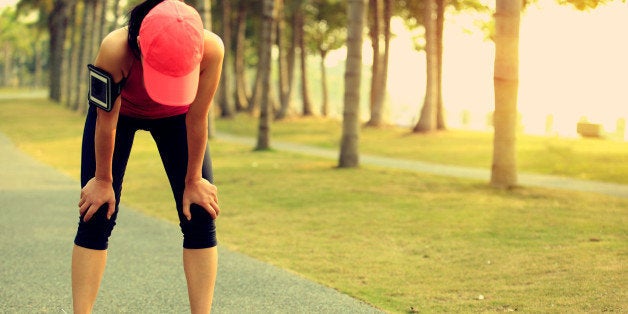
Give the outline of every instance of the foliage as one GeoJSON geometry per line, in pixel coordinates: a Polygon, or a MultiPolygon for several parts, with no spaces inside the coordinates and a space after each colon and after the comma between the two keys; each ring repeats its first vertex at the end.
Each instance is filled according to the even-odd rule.
{"type": "Polygon", "coordinates": [[[309,22],[305,23],[304,28],[308,41],[308,47],[310,51],[317,53],[325,52],[337,49],[343,46],[346,40],[346,27],[347,23],[346,10],[346,2],[338,0],[315,0],[306,4],[305,8],[306,18],[309,22]]]}
{"type": "Polygon", "coordinates": [[[39,54],[39,58],[47,58],[47,52],[43,48],[47,40],[47,33],[43,32],[39,27],[38,20],[20,13],[19,11],[11,7],[6,7],[0,13],[0,40],[3,44],[4,53],[10,54],[9,62],[12,64],[4,64],[2,58],[0,65],[1,73],[4,73],[5,68],[10,69],[18,76],[2,78],[0,81],[6,85],[17,85],[24,86],[33,85],[36,65],[36,54],[39,54]]]}
{"type": "MultiPolygon", "coordinates": [[[[406,0],[395,1],[395,15],[400,16],[404,21],[407,27],[415,32],[414,40],[415,42],[415,50],[420,51],[425,49],[424,37],[424,33],[420,32],[417,33],[417,29],[423,29],[424,5],[424,1],[406,0]]],[[[483,13],[487,13],[490,9],[478,0],[450,0],[452,1],[444,1],[451,9],[457,12],[462,12],[470,10],[483,13]]]]}
{"type": "Polygon", "coordinates": [[[609,0],[557,0],[558,3],[562,5],[570,4],[571,5],[577,9],[580,10],[595,9],[598,5],[603,4],[609,2],[609,0]]]}
{"type": "Polygon", "coordinates": [[[20,0],[16,6],[18,14],[24,16],[36,12],[38,17],[35,21],[36,26],[41,29],[46,29],[49,16],[53,9],[54,4],[53,0],[42,0],[44,1],[36,0],[20,0]]]}

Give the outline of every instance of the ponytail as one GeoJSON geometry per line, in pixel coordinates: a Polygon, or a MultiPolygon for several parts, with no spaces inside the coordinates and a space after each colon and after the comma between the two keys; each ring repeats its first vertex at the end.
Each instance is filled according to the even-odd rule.
{"type": "Polygon", "coordinates": [[[147,14],[151,10],[160,3],[165,0],[146,0],[135,7],[130,11],[128,19],[128,44],[131,50],[135,56],[139,59],[141,55],[137,40],[142,22],[147,14]]]}

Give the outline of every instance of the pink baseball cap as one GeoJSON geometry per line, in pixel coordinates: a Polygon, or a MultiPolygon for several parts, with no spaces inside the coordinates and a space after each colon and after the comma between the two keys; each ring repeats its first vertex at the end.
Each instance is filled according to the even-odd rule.
{"type": "Polygon", "coordinates": [[[164,105],[179,106],[189,105],[195,98],[198,86],[201,60],[203,55],[204,41],[204,31],[203,24],[198,12],[193,8],[181,1],[175,0],[166,0],[153,8],[146,16],[141,25],[139,35],[139,42],[142,58],[144,84],[149,96],[155,101],[164,105]]]}

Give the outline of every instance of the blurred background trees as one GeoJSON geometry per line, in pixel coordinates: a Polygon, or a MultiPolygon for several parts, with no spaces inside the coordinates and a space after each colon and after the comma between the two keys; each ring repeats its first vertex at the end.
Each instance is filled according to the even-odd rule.
{"type": "MultiPolygon", "coordinates": [[[[365,5],[366,15],[358,35],[370,44],[371,53],[361,60],[365,82],[356,86],[350,82],[351,75],[344,75],[337,70],[330,76],[328,62],[344,62],[354,56],[343,57],[347,49],[347,30],[358,25],[348,13],[351,4],[357,6],[360,1],[328,0],[190,0],[186,2],[198,8],[208,28],[219,34],[225,43],[226,52],[220,89],[215,98],[217,117],[229,118],[240,112],[264,115],[264,130],[268,131],[273,120],[280,120],[290,116],[339,116],[338,107],[348,106],[346,90],[366,95],[357,101],[365,110],[356,113],[357,123],[370,127],[379,127],[390,122],[385,115],[390,111],[388,95],[391,42],[396,36],[391,27],[392,19],[401,20],[407,29],[415,35],[414,49],[425,54],[425,86],[416,86],[416,98],[424,97],[411,127],[412,132],[427,133],[447,129],[445,115],[447,104],[443,102],[443,34],[446,13],[483,14],[489,17],[488,21],[480,21],[476,31],[487,30],[486,38],[493,40],[497,50],[514,45],[495,33],[495,29],[518,27],[519,20],[509,19],[510,26],[499,22],[503,15],[498,11],[493,19],[494,2],[486,0],[368,0],[365,5]],[[313,96],[311,90],[321,91],[313,96]]],[[[140,0],[17,0],[16,5],[2,9],[0,23],[0,86],[11,87],[47,88],[50,98],[72,110],[84,112],[86,107],[86,65],[94,59],[100,41],[111,30],[125,25],[127,12],[140,0]]],[[[494,163],[499,159],[500,144],[514,145],[517,120],[517,57],[502,59],[498,52],[495,67],[495,112],[493,116],[496,135],[494,163]],[[503,137],[501,125],[508,125],[508,135],[503,137]],[[511,82],[506,88],[502,77],[508,77],[511,82]],[[510,88],[507,97],[501,92],[510,88]]],[[[592,9],[613,0],[554,0],[580,10],[592,9]]],[[[509,175],[510,179],[496,185],[508,187],[516,184],[516,176],[509,175]]],[[[518,12],[537,1],[528,0],[512,10],[518,12]]],[[[510,156],[508,171],[517,170],[514,157],[510,156]]],[[[496,1],[498,10],[510,1],[496,1]]]]}

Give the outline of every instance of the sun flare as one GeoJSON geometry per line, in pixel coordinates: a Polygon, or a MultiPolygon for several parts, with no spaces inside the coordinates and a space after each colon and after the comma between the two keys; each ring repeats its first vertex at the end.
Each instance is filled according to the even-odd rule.
{"type": "MultiPolygon", "coordinates": [[[[620,139],[628,137],[621,123],[628,118],[628,47],[625,41],[628,24],[628,4],[616,1],[589,11],[580,12],[569,6],[561,6],[550,0],[544,0],[528,7],[522,15],[520,37],[520,79],[518,107],[524,132],[533,134],[575,136],[577,122],[582,120],[602,124],[605,131],[620,139]]],[[[474,24],[480,15],[467,13],[455,14],[449,13],[446,18],[443,63],[443,93],[448,125],[453,128],[489,129],[488,117],[494,108],[493,91],[493,75],[494,47],[492,42],[484,40],[484,36],[474,24]]],[[[414,123],[422,104],[425,86],[425,54],[413,50],[411,34],[405,29],[401,21],[395,19],[392,24],[395,37],[391,44],[389,85],[390,120],[398,124],[407,125],[414,123]]],[[[365,42],[365,52],[368,53],[369,45],[365,42]]]]}

